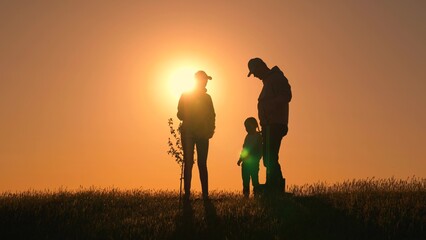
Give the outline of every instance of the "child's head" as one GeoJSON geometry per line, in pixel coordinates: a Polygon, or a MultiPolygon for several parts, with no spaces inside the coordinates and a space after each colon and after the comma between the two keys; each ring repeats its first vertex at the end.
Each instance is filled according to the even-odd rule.
{"type": "Polygon", "coordinates": [[[246,119],[244,123],[246,130],[248,133],[255,132],[256,132],[257,127],[258,129],[258,124],[257,120],[253,117],[250,117],[246,119]]]}

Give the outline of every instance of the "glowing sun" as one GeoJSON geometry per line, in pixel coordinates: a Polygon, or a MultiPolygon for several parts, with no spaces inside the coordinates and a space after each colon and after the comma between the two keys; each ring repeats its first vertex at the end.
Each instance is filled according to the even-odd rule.
{"type": "Polygon", "coordinates": [[[185,66],[184,67],[180,67],[171,72],[169,78],[168,82],[169,90],[170,94],[172,94],[174,98],[179,98],[182,93],[187,91],[191,91],[194,87],[195,83],[194,75],[197,70],[195,67],[185,66]]]}

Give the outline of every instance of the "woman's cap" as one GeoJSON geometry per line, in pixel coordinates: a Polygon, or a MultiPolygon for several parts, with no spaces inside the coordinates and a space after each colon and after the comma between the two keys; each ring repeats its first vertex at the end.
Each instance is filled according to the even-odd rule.
{"type": "Polygon", "coordinates": [[[197,71],[195,74],[195,78],[200,79],[205,79],[212,80],[212,77],[207,75],[204,71],[200,70],[201,71],[197,71]]]}

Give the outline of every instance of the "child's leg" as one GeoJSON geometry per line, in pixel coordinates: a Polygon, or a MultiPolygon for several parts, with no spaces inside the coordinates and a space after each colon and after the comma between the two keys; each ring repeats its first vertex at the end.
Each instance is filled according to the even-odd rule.
{"type": "Polygon", "coordinates": [[[250,185],[249,187],[250,179],[250,173],[249,169],[247,165],[243,163],[242,166],[242,174],[243,188],[243,192],[244,196],[248,197],[250,193],[250,185]]]}
{"type": "Polygon", "coordinates": [[[259,164],[254,164],[254,166],[252,168],[250,173],[252,181],[253,188],[253,192],[256,193],[256,190],[259,184],[259,179],[258,175],[259,171],[259,164]]]}
{"type": "Polygon", "coordinates": [[[255,189],[259,184],[258,173],[258,172],[259,171],[252,171],[251,176],[252,180],[252,184],[255,189]]]}

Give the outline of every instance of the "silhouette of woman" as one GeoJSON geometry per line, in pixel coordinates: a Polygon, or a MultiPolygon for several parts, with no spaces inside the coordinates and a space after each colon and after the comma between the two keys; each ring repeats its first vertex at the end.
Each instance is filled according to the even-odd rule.
{"type": "Polygon", "coordinates": [[[208,81],[213,78],[209,76],[203,71],[199,71],[195,73],[196,87],[192,92],[183,93],[179,99],[177,117],[182,121],[181,132],[181,136],[184,155],[184,200],[189,201],[191,193],[190,190],[191,186],[192,170],[194,162],[194,149],[196,146],[197,152],[198,166],[202,190],[203,199],[208,199],[208,182],[207,159],[209,144],[209,139],[213,136],[215,128],[215,113],[211,96],[207,92],[206,86],[208,81]]]}

